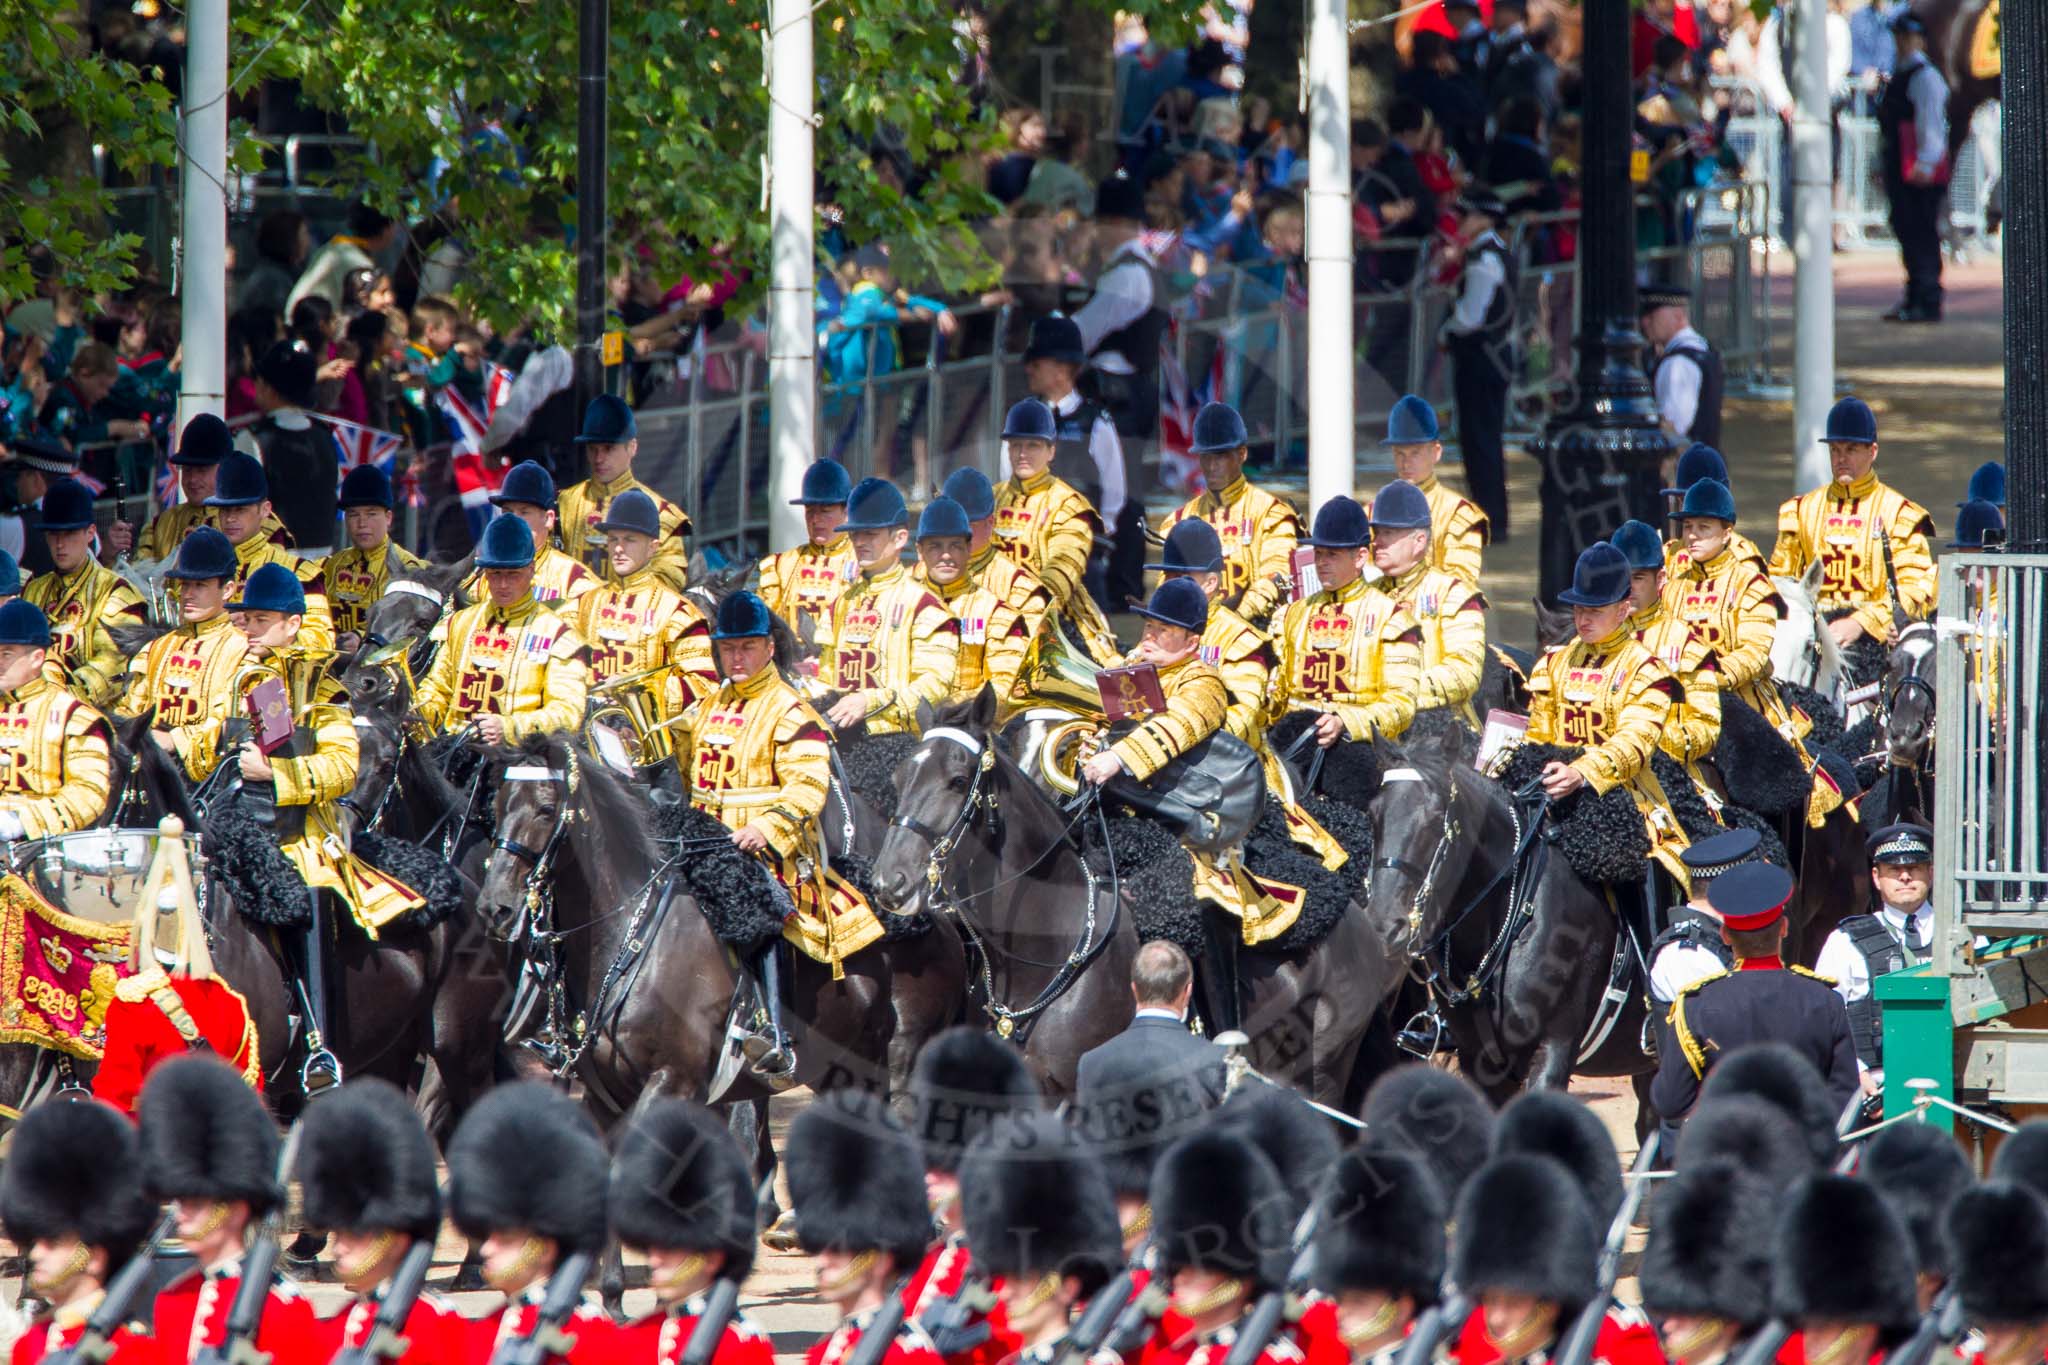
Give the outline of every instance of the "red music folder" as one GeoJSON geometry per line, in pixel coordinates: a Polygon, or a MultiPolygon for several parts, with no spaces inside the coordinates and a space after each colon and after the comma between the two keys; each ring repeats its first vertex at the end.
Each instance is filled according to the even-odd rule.
{"type": "Polygon", "coordinates": [[[1103,670],[1097,676],[1099,692],[1107,719],[1113,723],[1128,718],[1140,718],[1165,710],[1165,700],[1156,668],[1150,664],[1139,664],[1103,670]]]}

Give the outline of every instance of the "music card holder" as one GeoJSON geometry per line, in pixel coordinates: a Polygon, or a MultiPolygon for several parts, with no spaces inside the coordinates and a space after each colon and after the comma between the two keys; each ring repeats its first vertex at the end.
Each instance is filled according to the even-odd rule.
{"type": "Polygon", "coordinates": [[[1313,547],[1298,547],[1292,553],[1292,588],[1294,601],[1303,601],[1321,590],[1320,579],[1315,567],[1315,553],[1313,547]]]}
{"type": "Polygon", "coordinates": [[[1529,725],[1528,718],[1499,709],[1490,709],[1486,716],[1478,753],[1474,760],[1474,767],[1482,772],[1487,771],[1496,758],[1506,749],[1523,742],[1529,725]]]}
{"type": "Polygon", "coordinates": [[[1106,669],[1097,674],[1098,689],[1107,721],[1113,723],[1127,719],[1138,719],[1164,711],[1166,704],[1156,668],[1149,663],[1106,669]]]}
{"type": "Polygon", "coordinates": [[[291,741],[294,730],[289,694],[282,680],[272,676],[258,683],[249,689],[244,698],[252,729],[251,739],[266,757],[274,755],[291,741]]]}

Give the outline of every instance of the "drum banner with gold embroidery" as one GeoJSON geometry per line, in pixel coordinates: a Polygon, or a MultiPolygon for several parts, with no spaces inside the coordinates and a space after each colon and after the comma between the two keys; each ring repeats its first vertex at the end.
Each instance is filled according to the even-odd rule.
{"type": "Polygon", "coordinates": [[[105,1017],[119,980],[129,974],[132,926],[105,924],[71,917],[45,900],[21,876],[0,875],[0,1042],[44,1046],[83,1060],[99,1061],[105,1047],[105,1017]]]}

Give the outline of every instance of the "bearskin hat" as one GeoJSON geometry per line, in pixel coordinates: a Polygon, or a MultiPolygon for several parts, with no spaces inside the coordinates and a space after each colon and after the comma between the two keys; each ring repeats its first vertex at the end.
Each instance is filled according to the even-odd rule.
{"type": "Polygon", "coordinates": [[[603,1142],[591,1120],[571,1097],[543,1082],[527,1081],[493,1087],[465,1116],[447,1146],[450,1215],[465,1235],[478,1240],[499,1229],[529,1229],[536,1235],[558,1241],[564,1253],[600,1250],[606,1239],[606,1187],[608,1164],[603,1142]]]}
{"type": "Polygon", "coordinates": [[[1290,1199],[1282,1179],[1264,1153],[1240,1134],[1209,1128],[1176,1142],[1161,1157],[1154,1173],[1150,1199],[1153,1212],[1153,1241],[1167,1273],[1183,1267],[1205,1268],[1252,1281],[1260,1289],[1278,1288],[1284,1281],[1290,1266],[1293,1219],[1289,1213],[1290,1199]]]}
{"type": "Polygon", "coordinates": [[[1943,1222],[1952,1277],[1967,1321],[1977,1326],[2039,1322],[2048,1318],[2048,1203],[2027,1186],[2000,1180],[1960,1191],[1949,1205],[1943,1222]]]}
{"type": "Polygon", "coordinates": [[[1906,1226],[1914,1246],[1916,1268],[1923,1273],[1946,1275],[1949,1268],[1942,1227],[1943,1214],[1956,1194],[1974,1183],[1974,1175],[1962,1150],[1946,1130],[1929,1124],[1900,1122],[1872,1135],[1859,1158],[1857,1174],[1876,1186],[1906,1226]]]}
{"type": "Polygon", "coordinates": [[[1264,1084],[1234,1094],[1215,1114],[1215,1127],[1241,1136],[1265,1153],[1290,1195],[1292,1215],[1297,1221],[1316,1196],[1325,1176],[1342,1151],[1330,1121],[1311,1108],[1295,1092],[1264,1084]]]}
{"type": "Polygon", "coordinates": [[[1122,1240],[1108,1174],[1083,1138],[1054,1114],[1034,1114],[997,1123],[971,1146],[960,1167],[963,1226],[975,1266],[1015,1281],[1048,1272],[1078,1277],[1087,1296],[1106,1283],[1122,1260],[1122,1240]]]}
{"type": "Polygon", "coordinates": [[[1369,1090],[1361,1114],[1376,1145],[1384,1141],[1403,1144],[1428,1164],[1446,1201],[1453,1203],[1465,1182],[1484,1164],[1490,1151],[1495,1117],[1493,1106],[1467,1077],[1420,1062],[1396,1068],[1378,1079],[1369,1090]]]}
{"type": "Polygon", "coordinates": [[[2037,1120],[2023,1124],[2000,1144],[1993,1160],[1991,1173],[1993,1178],[2010,1181],[2026,1186],[2048,1200],[2048,1120],[2037,1120]]]}
{"type": "Polygon", "coordinates": [[[1605,1228],[1619,1210],[1623,1197],[1620,1158],[1605,1126],[1586,1104],[1561,1091],[1528,1091],[1516,1097],[1500,1113],[1493,1135],[1493,1151],[1496,1156],[1524,1153],[1549,1156],[1572,1173],[1584,1191],[1597,1225],[1605,1228]]]}
{"type": "Polygon", "coordinates": [[[752,1269],[759,1204],[747,1160],[722,1121],[703,1107],[679,1098],[655,1101],[634,1118],[619,1141],[610,1174],[608,1200],[612,1229],[624,1245],[724,1252],[722,1277],[742,1282],[752,1269]]]}
{"type": "Polygon", "coordinates": [[[1874,1325],[1887,1330],[1910,1330],[1919,1320],[1915,1259],[1910,1235],[1901,1219],[1872,1183],[1834,1175],[1817,1175],[1796,1186],[1779,1222],[1775,1246],[1772,1305],[1775,1314],[1797,1324],[1815,1320],[1874,1325]]]}
{"type": "Polygon", "coordinates": [[[1749,1326],[1760,1324],[1770,1313],[1760,1287],[1770,1282],[1772,1243],[1781,1191],[1728,1156],[1718,1155],[1688,1164],[1656,1194],[1655,1217],[1638,1272],[1643,1305],[1655,1317],[1678,1315],[1718,1318],[1749,1326]]]}
{"type": "Polygon", "coordinates": [[[1708,1073],[1701,1089],[1700,1105],[1736,1094],[1752,1094],[1776,1105],[1799,1125],[1817,1166],[1831,1166],[1839,1145],[1836,1123],[1838,1117],[1828,1099],[1827,1086],[1811,1062],[1785,1043],[1762,1043],[1741,1047],[1720,1060],[1708,1073]]]}
{"type": "Polygon", "coordinates": [[[1780,1192],[1819,1169],[1802,1126],[1776,1104],[1755,1095],[1736,1094],[1700,1104],[1680,1128],[1674,1166],[1681,1171],[1718,1159],[1727,1159],[1780,1192]]]}
{"type": "Polygon", "coordinates": [[[215,1056],[194,1054],[167,1060],[152,1071],[136,1104],[145,1192],[158,1202],[181,1198],[246,1202],[258,1213],[267,1212],[281,1197],[277,1174],[279,1139],[277,1129],[263,1102],[231,1065],[215,1056]]]}
{"type": "Polygon", "coordinates": [[[397,1231],[428,1240],[437,1235],[442,1214],[433,1142],[405,1094],[384,1079],[364,1078],[346,1083],[334,1094],[308,1107],[302,1122],[294,1172],[302,1191],[304,1221],[311,1227],[329,1231],[397,1231]]]}
{"type": "Polygon", "coordinates": [[[1319,1195],[1313,1247],[1313,1276],[1316,1287],[1332,1295],[1345,1290],[1367,1290],[1412,1296],[1419,1306],[1434,1303],[1444,1274],[1446,1206],[1434,1175],[1422,1158],[1398,1147],[1355,1149],[1341,1156],[1331,1169],[1319,1195]]]}
{"type": "Polygon", "coordinates": [[[996,1118],[1041,1107],[1040,1089],[1023,1061],[1021,1051],[984,1029],[962,1024],[934,1036],[918,1053],[909,1086],[913,1130],[922,1146],[925,1168],[949,1172],[956,1171],[967,1147],[996,1118]]]}
{"type": "Polygon", "coordinates": [[[1574,1313],[1597,1293],[1599,1236],[1582,1184],[1551,1156],[1515,1152],[1492,1159],[1468,1181],[1455,1204],[1451,1278],[1463,1291],[1476,1295],[1491,1289],[1519,1293],[1560,1305],[1574,1313]]]}
{"type": "Polygon", "coordinates": [[[933,1235],[918,1144],[876,1096],[856,1091],[838,1091],[815,1099],[792,1123],[784,1152],[799,1241],[807,1252],[879,1250],[891,1254],[901,1270],[915,1266],[933,1235]]]}
{"type": "Polygon", "coordinates": [[[0,1176],[0,1221],[17,1247],[25,1251],[36,1239],[56,1241],[75,1234],[84,1245],[106,1250],[109,1276],[130,1259],[149,1232],[158,1210],[143,1193],[134,1128],[120,1112],[99,1101],[58,1099],[30,1108],[12,1135],[10,1152],[0,1176]]]}

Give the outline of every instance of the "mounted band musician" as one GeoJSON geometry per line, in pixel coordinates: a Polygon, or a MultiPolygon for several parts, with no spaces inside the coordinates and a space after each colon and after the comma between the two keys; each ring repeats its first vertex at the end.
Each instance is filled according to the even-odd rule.
{"type": "Polygon", "coordinates": [[[1076,633],[1078,641],[1101,663],[1117,655],[1114,636],[1084,582],[1095,538],[1103,530],[1099,515],[1083,496],[1053,472],[1059,441],[1059,419],[1047,403],[1028,397],[1011,406],[1001,434],[1013,477],[995,488],[993,527],[999,551],[1045,583],[1055,608],[1076,633]]]}
{"type": "Polygon", "coordinates": [[[1224,583],[1216,601],[1247,623],[1265,623],[1285,601],[1294,552],[1301,530],[1299,515],[1288,501],[1253,485],[1243,474],[1250,439],[1241,414],[1227,403],[1210,402],[1196,413],[1190,452],[1199,461],[1206,491],[1167,516],[1159,528],[1164,536],[1193,520],[1211,526],[1222,550],[1224,583]]]}
{"type": "Polygon", "coordinates": [[[119,718],[147,717],[150,740],[178,761],[191,781],[201,780],[216,767],[219,722],[227,718],[233,704],[232,679],[243,664],[247,649],[246,639],[232,625],[225,606],[238,568],[234,548],[222,531],[202,525],[189,533],[164,576],[178,585],[181,624],[150,642],[133,663],[128,688],[116,709],[119,718]]]}
{"type": "MultiPolygon", "coordinates": [[[[1660,490],[1667,501],[1667,520],[1681,521],[1684,516],[1683,502],[1693,485],[1705,479],[1711,479],[1730,489],[1732,485],[1725,459],[1716,448],[1700,442],[1695,442],[1676,459],[1674,485],[1660,490]]],[[[1767,558],[1755,542],[1731,527],[1727,534],[1725,548],[1734,560],[1751,562],[1759,574],[1768,578],[1767,558]]],[[[1667,565],[1675,574],[1678,555],[1689,548],[1682,533],[1665,545],[1667,565]]]]}
{"type": "MultiPolygon", "coordinates": [[[[582,562],[554,547],[553,541],[558,525],[558,495],[552,475],[534,461],[522,461],[507,471],[504,482],[488,499],[501,515],[513,515],[528,524],[535,547],[530,591],[533,599],[570,618],[576,601],[597,587],[600,578],[582,562]]],[[[486,597],[485,577],[480,560],[477,570],[463,586],[464,595],[474,602],[486,597]]]]}
{"type": "Polygon", "coordinates": [[[320,561],[302,559],[278,543],[270,529],[272,508],[267,474],[257,457],[233,451],[220,463],[214,494],[207,499],[207,507],[214,509],[221,532],[233,546],[236,568],[228,590],[238,594],[249,575],[265,564],[275,564],[292,573],[301,582],[307,603],[299,643],[305,649],[331,649],[335,642],[333,620],[329,608],[320,561]]]}
{"type": "Polygon", "coordinates": [[[634,676],[659,671],[645,692],[656,701],[652,719],[665,720],[717,687],[718,673],[710,652],[710,625],[698,605],[659,578],[653,564],[661,531],[655,500],[636,488],[617,494],[596,528],[604,533],[611,578],[575,601],[574,614],[579,634],[589,647],[590,689],[595,692],[634,676]]]}
{"type": "Polygon", "coordinates": [[[1693,773],[1698,762],[1713,752],[1721,733],[1720,689],[1716,655],[1706,639],[1684,618],[1665,610],[1666,573],[1661,535],[1645,522],[1629,520],[1619,527],[1610,541],[1627,559],[1629,570],[1629,627],[1638,642],[1667,668],[1678,684],[1679,695],[1667,715],[1659,746],[1670,757],[1693,773]]]}
{"type": "Polygon", "coordinates": [[[931,590],[954,616],[959,632],[957,671],[947,700],[966,700],[990,685],[998,698],[1010,698],[1032,639],[1024,615],[981,582],[971,568],[973,528],[964,506],[943,494],[930,502],[920,515],[915,538],[920,564],[913,576],[931,590]]]}
{"type": "Polygon", "coordinates": [[[1874,469],[1879,449],[1876,419],[1865,402],[1850,396],[1839,401],[1830,412],[1823,441],[1828,445],[1832,477],[1827,487],[1790,499],[1780,507],[1778,534],[1768,568],[1772,575],[1799,579],[1817,562],[1822,575],[1816,601],[1857,685],[1876,681],[1883,672],[1886,645],[1905,621],[1927,619],[1935,605],[1934,563],[1930,543],[1934,528],[1927,511],[1880,481],[1874,469]]]}
{"type": "Polygon", "coordinates": [[[28,600],[17,598],[0,605],[0,847],[17,840],[47,838],[86,828],[98,820],[107,803],[110,787],[110,749],[107,722],[99,712],[48,678],[44,669],[54,639],[45,614],[28,600]]]}
{"type": "Polygon", "coordinates": [[[802,615],[818,622],[859,570],[843,525],[852,482],[843,464],[829,457],[821,457],[804,469],[800,493],[790,504],[803,508],[806,542],[794,548],[765,556],[758,564],[759,594],[773,612],[799,630],[802,615]]]}
{"type": "Polygon", "coordinates": [[[900,491],[885,479],[869,478],[856,485],[848,499],[845,530],[859,564],[859,574],[832,605],[818,632],[820,685],[838,695],[824,716],[841,734],[863,728],[865,734],[918,733],[917,705],[938,704],[952,691],[958,665],[961,626],[945,604],[900,558],[909,539],[907,506],[900,491]]]}
{"type": "Polygon", "coordinates": [[[678,594],[688,587],[687,539],[693,526],[687,513],[634,476],[633,463],[638,451],[637,426],[632,408],[617,395],[600,394],[588,404],[575,442],[589,463],[590,478],[561,491],[559,536],[568,555],[601,579],[610,575],[605,551],[606,535],[601,526],[613,499],[629,490],[638,490],[657,504],[660,529],[653,561],[654,574],[678,594]]]}
{"type": "Polygon", "coordinates": [[[147,618],[141,596],[127,581],[92,558],[95,539],[94,500],[90,488],[74,479],[60,479],[50,486],[43,497],[41,528],[53,569],[30,580],[21,595],[46,615],[52,637],[46,661],[47,676],[93,706],[106,706],[118,695],[127,660],[108,627],[143,624],[147,618]]]}
{"type": "MultiPolygon", "coordinates": [[[[826,863],[818,818],[825,805],[830,779],[831,738],[823,720],[775,666],[770,613],[758,594],[740,590],[720,603],[712,640],[723,681],[717,690],[688,707],[675,724],[675,753],[691,805],[732,831],[732,843],[744,852],[762,856],[766,870],[789,897],[782,937],[841,976],[846,958],[881,939],[884,928],[860,890],[826,863]]],[[[776,1079],[794,1078],[794,1062],[780,1024],[780,978],[776,947],[772,942],[749,962],[770,1005],[772,1037],[749,1041],[756,1073],[776,1079]]]]}
{"type": "MultiPolygon", "coordinates": [[[[1435,473],[1444,452],[1436,409],[1420,396],[1404,395],[1389,412],[1387,433],[1380,443],[1391,459],[1397,479],[1417,487],[1426,498],[1430,516],[1428,566],[1455,576],[1476,592],[1481,576],[1483,552],[1490,539],[1490,523],[1478,505],[1443,486],[1435,473]]],[[[1377,511],[1377,502],[1367,503],[1369,514],[1377,511]]]]}
{"type": "Polygon", "coordinates": [[[349,655],[360,649],[370,610],[382,597],[391,579],[426,567],[426,562],[390,540],[395,500],[389,475],[375,465],[360,465],[349,470],[341,482],[338,501],[349,545],[327,557],[322,566],[340,650],[349,655]]]}
{"type": "Polygon", "coordinates": [[[1472,701],[1479,688],[1486,659],[1486,600],[1472,583],[1437,563],[1434,545],[1437,514],[1424,491],[1413,483],[1397,479],[1382,488],[1369,509],[1373,563],[1383,576],[1376,589],[1404,607],[1419,629],[1421,651],[1416,693],[1417,711],[1444,708],[1477,731],[1480,719],[1472,701]]]}
{"type": "Polygon", "coordinates": [[[996,499],[994,484],[978,468],[962,467],[946,477],[942,494],[959,503],[967,515],[970,532],[968,569],[978,583],[1017,614],[1027,640],[1036,638],[1043,620],[1053,607],[1053,595],[1046,583],[1005,551],[995,529],[996,499]]]}

